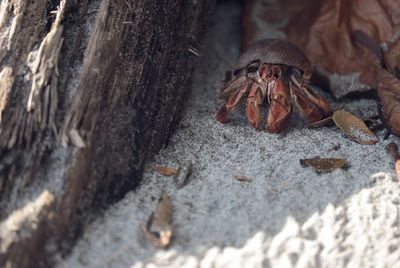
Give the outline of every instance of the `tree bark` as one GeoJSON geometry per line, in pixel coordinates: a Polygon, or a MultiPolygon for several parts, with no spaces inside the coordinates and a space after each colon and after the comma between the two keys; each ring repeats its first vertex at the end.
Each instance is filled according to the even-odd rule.
{"type": "Polygon", "coordinates": [[[197,1],[193,0],[157,1],[135,0],[61,0],[34,1],[18,0],[3,0],[0,4],[0,258],[0,267],[26,267],[51,265],[53,254],[67,252],[81,232],[83,223],[94,216],[105,206],[122,198],[124,194],[138,186],[145,162],[167,142],[179,119],[190,84],[190,78],[197,55],[201,35],[204,31],[208,15],[214,5],[214,0],[197,1]]]}

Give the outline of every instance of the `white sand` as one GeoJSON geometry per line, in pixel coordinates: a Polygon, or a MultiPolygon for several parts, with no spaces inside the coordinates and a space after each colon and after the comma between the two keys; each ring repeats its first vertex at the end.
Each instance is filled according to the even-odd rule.
{"type": "MultiPolygon", "coordinates": [[[[223,4],[219,9],[201,52],[202,58],[196,72],[190,99],[183,120],[167,148],[163,150],[147,165],[142,185],[134,192],[127,194],[126,198],[108,209],[103,217],[88,225],[83,236],[78,242],[71,255],[58,263],[58,267],[234,267],[393,267],[400,262],[400,188],[394,173],[392,159],[385,149],[386,143],[399,139],[392,137],[382,142],[383,132],[377,133],[382,141],[375,145],[360,145],[348,139],[335,127],[329,128],[307,129],[305,123],[295,110],[289,125],[283,133],[275,135],[256,131],[247,124],[243,105],[231,115],[232,120],[223,126],[214,120],[213,115],[221,101],[216,98],[216,91],[227,70],[232,67],[239,52],[240,36],[238,32],[239,8],[231,4],[223,4]],[[167,250],[155,250],[145,239],[139,228],[140,224],[144,223],[155,208],[162,188],[168,193],[174,206],[173,223],[175,234],[171,247],[167,250]],[[330,173],[319,174],[300,165],[299,159],[314,157],[347,157],[349,165],[348,170],[336,170],[330,173]],[[169,166],[184,163],[190,159],[193,163],[193,173],[187,186],[177,191],[172,178],[162,176],[153,170],[156,165],[169,166]],[[240,182],[233,179],[234,175],[243,175],[253,178],[253,182],[240,182]],[[331,150],[337,144],[341,145],[340,150],[331,150]]],[[[347,110],[365,118],[376,113],[376,101],[369,100],[345,101],[347,110]]]]}

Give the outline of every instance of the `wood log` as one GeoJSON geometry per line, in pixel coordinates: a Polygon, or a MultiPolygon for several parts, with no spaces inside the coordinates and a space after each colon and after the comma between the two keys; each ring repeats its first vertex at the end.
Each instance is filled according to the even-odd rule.
{"type": "Polygon", "coordinates": [[[157,1],[135,0],[49,0],[45,1],[3,0],[0,5],[0,267],[21,267],[50,266],[55,253],[66,254],[82,231],[84,222],[96,216],[102,208],[120,199],[139,184],[142,171],[147,160],[167,142],[179,120],[190,85],[191,74],[198,55],[195,51],[198,47],[207,22],[207,18],[214,6],[214,0],[197,1],[193,0],[157,1]]]}

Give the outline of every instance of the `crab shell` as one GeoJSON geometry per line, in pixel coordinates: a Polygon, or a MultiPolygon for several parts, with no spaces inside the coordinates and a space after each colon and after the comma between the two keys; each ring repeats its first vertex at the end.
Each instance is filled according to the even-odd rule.
{"type": "Polygon", "coordinates": [[[227,72],[224,85],[220,90],[219,96],[226,98],[225,102],[219,109],[215,115],[216,120],[222,123],[226,123],[230,112],[234,109],[242,98],[246,96],[246,112],[249,123],[256,129],[260,131],[262,122],[261,106],[266,98],[270,104],[268,113],[266,130],[271,133],[278,133],[283,129],[292,111],[292,107],[291,100],[293,100],[301,113],[310,122],[316,122],[328,116],[332,113],[332,109],[329,104],[324,98],[313,92],[309,86],[311,75],[311,65],[308,59],[298,47],[286,41],[274,39],[265,39],[254,43],[240,56],[233,72],[234,78],[231,72],[227,72]]]}
{"type": "Polygon", "coordinates": [[[235,67],[235,73],[238,71],[245,70],[251,63],[258,62],[262,64],[264,63],[278,65],[285,65],[293,67],[303,72],[302,83],[304,84],[308,84],[310,80],[312,71],[310,62],[303,52],[298,47],[291,43],[283,40],[273,39],[264,39],[256,42],[251,45],[247,50],[243,52],[239,58],[235,67]]]}

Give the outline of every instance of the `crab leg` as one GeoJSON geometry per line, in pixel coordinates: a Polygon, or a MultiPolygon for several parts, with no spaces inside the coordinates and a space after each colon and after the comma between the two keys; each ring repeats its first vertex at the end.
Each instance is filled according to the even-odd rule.
{"type": "Polygon", "coordinates": [[[247,85],[248,81],[247,77],[245,75],[242,75],[238,76],[232,80],[228,81],[226,79],[225,84],[222,88],[221,88],[219,93],[219,97],[224,97],[226,98],[232,95],[232,93],[233,93],[244,86],[247,85]]]}
{"type": "Polygon", "coordinates": [[[262,122],[261,111],[261,105],[264,99],[264,97],[261,90],[260,85],[256,83],[253,83],[247,98],[246,108],[246,112],[248,120],[250,123],[255,129],[259,130],[262,122]]]}
{"type": "Polygon", "coordinates": [[[243,96],[247,91],[248,87],[247,83],[243,83],[239,88],[236,88],[236,92],[230,96],[226,102],[222,105],[215,115],[215,119],[220,122],[223,123],[227,122],[228,120],[229,113],[235,108],[243,96]]]}
{"type": "Polygon", "coordinates": [[[301,86],[297,80],[292,76],[290,84],[290,92],[298,108],[303,115],[307,118],[309,122],[314,122],[319,121],[331,115],[332,113],[332,109],[328,102],[322,97],[313,92],[311,89],[305,86],[301,86]]]}
{"type": "Polygon", "coordinates": [[[267,125],[267,131],[271,133],[278,133],[284,128],[285,124],[291,113],[291,108],[290,95],[288,90],[284,84],[283,79],[278,78],[274,82],[270,83],[269,93],[270,99],[270,105],[268,114],[267,125]]]}

